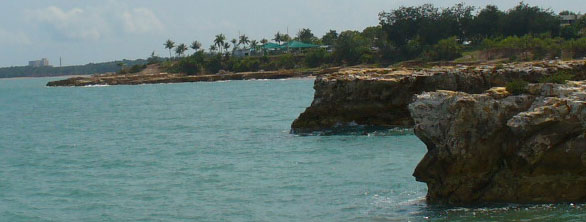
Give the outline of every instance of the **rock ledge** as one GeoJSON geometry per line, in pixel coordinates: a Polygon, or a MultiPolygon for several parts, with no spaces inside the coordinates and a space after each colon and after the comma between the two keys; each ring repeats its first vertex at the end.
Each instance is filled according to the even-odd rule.
{"type": "Polygon", "coordinates": [[[522,95],[511,95],[503,88],[493,88],[481,94],[472,94],[450,91],[429,92],[418,95],[409,108],[415,123],[415,133],[427,146],[428,152],[416,168],[414,175],[418,181],[427,183],[428,189],[427,200],[432,203],[465,204],[494,202],[523,203],[582,202],[586,201],[586,81],[571,81],[564,85],[556,84],[530,84],[529,93],[522,95]]]}
{"type": "Polygon", "coordinates": [[[554,60],[522,63],[438,66],[429,68],[402,67],[396,68],[352,68],[346,69],[316,78],[314,85],[315,93],[313,103],[293,122],[291,127],[293,133],[308,133],[353,125],[376,127],[413,127],[413,120],[409,114],[408,105],[416,94],[439,90],[448,90],[472,93],[480,93],[495,86],[504,86],[507,82],[517,79],[521,79],[535,83],[545,76],[553,75],[562,70],[568,70],[575,74],[576,80],[586,79],[586,60],[578,60],[564,61],[554,60]]]}

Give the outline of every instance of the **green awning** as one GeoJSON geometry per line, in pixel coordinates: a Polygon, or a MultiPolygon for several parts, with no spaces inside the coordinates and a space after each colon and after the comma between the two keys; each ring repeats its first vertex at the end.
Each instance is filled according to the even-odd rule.
{"type": "Polygon", "coordinates": [[[295,49],[310,48],[314,48],[321,47],[318,45],[305,43],[297,41],[292,41],[281,45],[274,43],[268,43],[263,45],[262,48],[265,49],[295,49]]]}
{"type": "Polygon", "coordinates": [[[279,49],[282,47],[278,44],[274,43],[267,43],[263,45],[262,48],[265,49],[279,49]]]}
{"type": "Polygon", "coordinates": [[[285,44],[282,46],[280,47],[285,48],[295,49],[304,48],[316,48],[320,46],[318,45],[305,43],[297,41],[292,41],[285,44]]]}

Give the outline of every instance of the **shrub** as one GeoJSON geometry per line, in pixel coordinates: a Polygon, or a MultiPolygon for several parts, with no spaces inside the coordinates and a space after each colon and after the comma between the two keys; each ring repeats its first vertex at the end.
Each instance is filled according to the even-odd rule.
{"type": "Polygon", "coordinates": [[[568,51],[572,53],[572,57],[577,58],[586,56],[586,37],[583,37],[583,38],[572,40],[567,41],[563,46],[563,49],[568,51]]]}
{"type": "Polygon", "coordinates": [[[169,61],[164,61],[160,63],[160,68],[165,70],[169,70],[173,65],[173,62],[169,61]]]}
{"type": "Polygon", "coordinates": [[[155,55],[154,52],[153,52],[149,58],[147,60],[147,64],[155,64],[159,63],[164,60],[163,59],[155,55]]]}
{"type": "Polygon", "coordinates": [[[257,58],[247,57],[245,58],[239,59],[233,58],[231,61],[232,65],[229,69],[235,72],[243,72],[258,71],[260,68],[261,61],[257,58]]]}
{"type": "Polygon", "coordinates": [[[506,86],[507,91],[514,95],[517,95],[522,94],[528,92],[528,82],[527,82],[523,80],[514,80],[514,81],[507,83],[506,86]]]}
{"type": "Polygon", "coordinates": [[[145,64],[141,64],[143,65],[136,64],[138,65],[134,65],[128,68],[123,68],[117,73],[122,74],[124,74],[137,73],[145,69],[148,66],[145,64]]]}
{"type": "Polygon", "coordinates": [[[223,68],[222,65],[222,59],[223,61],[222,55],[218,54],[213,56],[212,56],[206,61],[205,65],[205,69],[208,73],[212,73],[213,74],[217,73],[223,68]]]}
{"type": "Polygon", "coordinates": [[[130,66],[129,73],[137,73],[145,69],[146,69],[147,65],[145,64],[141,65],[135,65],[131,67],[130,66]]]}
{"type": "Polygon", "coordinates": [[[340,34],[335,44],[334,57],[338,63],[345,63],[349,65],[354,65],[360,63],[362,55],[369,51],[368,46],[368,41],[361,36],[359,32],[353,31],[345,31],[340,34]]]}
{"type": "Polygon", "coordinates": [[[184,73],[188,75],[194,75],[199,74],[204,70],[205,62],[205,56],[203,52],[199,51],[190,56],[183,58],[182,58],[177,62],[173,64],[172,62],[170,66],[169,65],[164,63],[162,67],[166,67],[166,70],[171,73],[184,73]]]}
{"type": "Polygon", "coordinates": [[[548,76],[546,76],[540,79],[540,82],[543,83],[548,83],[565,84],[568,80],[572,80],[574,77],[575,76],[566,71],[559,71],[558,73],[548,76]]]}
{"type": "Polygon", "coordinates": [[[304,62],[306,66],[311,67],[311,68],[318,67],[323,64],[328,62],[327,61],[328,54],[325,49],[312,49],[305,54],[304,62]]]}
{"type": "Polygon", "coordinates": [[[295,58],[293,55],[289,54],[285,54],[278,57],[276,65],[277,64],[277,69],[291,69],[295,68],[296,62],[295,63],[295,58]]]}
{"type": "Polygon", "coordinates": [[[428,52],[428,56],[429,56],[431,60],[452,60],[462,56],[462,48],[455,37],[445,39],[441,40],[434,46],[432,51],[428,52]]]}

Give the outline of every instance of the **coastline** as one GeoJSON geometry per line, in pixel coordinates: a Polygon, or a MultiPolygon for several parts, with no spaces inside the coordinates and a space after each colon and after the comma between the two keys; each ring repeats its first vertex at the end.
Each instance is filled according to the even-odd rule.
{"type": "Polygon", "coordinates": [[[47,86],[53,87],[68,86],[108,85],[132,85],[151,84],[172,83],[195,82],[210,82],[236,80],[253,80],[276,79],[309,78],[340,70],[341,68],[338,67],[320,70],[311,70],[307,71],[293,70],[286,70],[251,72],[232,73],[205,75],[188,75],[163,72],[157,65],[150,65],[144,70],[140,72],[132,74],[104,74],[87,76],[71,77],[66,79],[48,82],[47,86]]]}
{"type": "Polygon", "coordinates": [[[315,93],[313,103],[291,124],[291,133],[303,135],[320,135],[331,132],[335,134],[356,128],[397,126],[414,129],[414,134],[426,145],[428,151],[416,168],[413,175],[417,181],[426,183],[428,187],[427,202],[431,204],[466,205],[494,203],[557,203],[586,201],[586,193],[581,189],[570,189],[586,185],[586,104],[586,59],[572,60],[547,60],[516,63],[438,66],[420,69],[410,67],[396,68],[363,68],[347,69],[318,77],[314,84],[315,93]]]}
{"type": "Polygon", "coordinates": [[[4,80],[19,79],[29,79],[46,78],[73,78],[82,77],[86,77],[93,76],[90,74],[85,74],[83,75],[68,75],[50,76],[44,76],[26,77],[12,77],[0,78],[0,80],[4,80]]]}

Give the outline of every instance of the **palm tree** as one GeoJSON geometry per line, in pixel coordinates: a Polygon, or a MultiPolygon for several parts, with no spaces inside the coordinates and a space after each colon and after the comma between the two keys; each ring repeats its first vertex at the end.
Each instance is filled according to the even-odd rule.
{"type": "Polygon", "coordinates": [[[282,34],[281,38],[281,42],[282,41],[286,43],[290,41],[291,41],[291,37],[287,34],[282,34]]]}
{"type": "Polygon", "coordinates": [[[255,51],[258,47],[258,43],[257,40],[253,40],[251,41],[250,42],[250,47],[251,49],[255,49],[255,51]]]}
{"type": "Polygon", "coordinates": [[[222,51],[222,48],[225,44],[224,45],[226,38],[223,34],[219,34],[215,36],[214,44],[219,48],[221,54],[222,51]]]}
{"type": "Polygon", "coordinates": [[[259,48],[258,42],[257,40],[253,40],[251,41],[250,42],[250,46],[251,52],[249,53],[253,54],[251,53],[256,53],[259,48]]]}
{"type": "Polygon", "coordinates": [[[272,40],[276,41],[280,46],[280,44],[282,40],[282,34],[279,32],[278,31],[275,35],[274,39],[272,40]]]}
{"type": "Polygon", "coordinates": [[[168,58],[171,58],[172,57],[171,52],[171,48],[172,50],[175,46],[175,44],[172,40],[168,39],[165,43],[165,45],[164,43],[165,48],[169,50],[170,57],[168,58]]]}
{"type": "Polygon", "coordinates": [[[196,41],[193,41],[190,47],[191,48],[195,51],[197,52],[201,47],[202,46],[200,42],[196,41]]]}
{"type": "Polygon", "coordinates": [[[210,52],[214,53],[217,49],[216,45],[211,45],[209,49],[210,51],[210,52]]]}
{"type": "Polygon", "coordinates": [[[260,41],[263,45],[268,43],[268,40],[265,38],[264,38],[260,41]]]}
{"type": "Polygon", "coordinates": [[[225,45],[223,46],[226,52],[227,55],[229,53],[227,53],[229,48],[231,47],[229,43],[227,42],[223,44],[225,45]]]}
{"type": "Polygon", "coordinates": [[[175,51],[179,56],[183,56],[184,52],[188,50],[188,48],[185,44],[181,43],[183,44],[178,45],[175,50],[175,51]]]}
{"type": "Polygon", "coordinates": [[[239,38],[239,44],[241,44],[245,46],[247,46],[250,42],[249,38],[245,35],[241,35],[239,38]]]}
{"type": "Polygon", "coordinates": [[[233,50],[236,50],[239,44],[237,40],[236,39],[232,39],[231,42],[232,43],[234,47],[233,50]]]}

